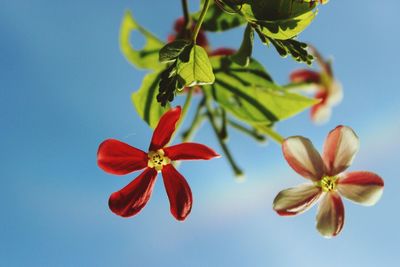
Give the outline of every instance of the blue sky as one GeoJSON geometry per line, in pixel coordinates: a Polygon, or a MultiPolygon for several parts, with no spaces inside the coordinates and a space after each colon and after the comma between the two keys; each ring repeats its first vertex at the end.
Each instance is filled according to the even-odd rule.
{"type": "MultiPolygon", "coordinates": [[[[136,19],[164,40],[175,18],[181,15],[180,1],[53,1],[47,0],[27,1],[3,1],[0,10],[0,159],[1,165],[0,266],[325,266],[392,266],[400,261],[398,250],[400,217],[397,212],[400,201],[398,171],[400,122],[397,62],[400,58],[397,48],[400,39],[396,16],[400,5],[398,1],[332,1],[321,8],[316,20],[301,36],[301,40],[313,43],[323,54],[334,57],[335,74],[344,86],[345,98],[327,125],[315,126],[310,121],[306,112],[277,126],[284,136],[301,134],[312,139],[317,148],[321,148],[327,132],[339,124],[351,125],[361,139],[361,148],[351,169],[375,171],[385,179],[385,192],[380,202],[375,207],[365,208],[346,201],[346,224],[340,236],[330,241],[320,237],[314,226],[315,208],[300,216],[292,218],[281,218],[272,211],[271,202],[279,190],[304,182],[286,164],[277,145],[272,142],[260,147],[247,138],[231,133],[230,144],[241,166],[247,171],[246,183],[236,183],[223,159],[206,162],[185,162],[180,169],[191,186],[195,201],[191,216],[183,223],[175,221],[169,213],[169,206],[162,182],[158,181],[152,198],[144,210],[135,218],[123,219],[112,214],[107,207],[108,195],[128,183],[136,174],[118,177],[103,173],[96,165],[96,153],[99,143],[109,137],[117,138],[143,149],[147,147],[152,131],[138,118],[130,101],[130,94],[138,88],[145,72],[136,70],[126,62],[119,50],[118,41],[119,26],[125,9],[131,9],[136,19]]],[[[302,66],[289,59],[280,59],[274,51],[256,42],[255,57],[261,61],[278,82],[285,83],[289,72],[302,66]]],[[[228,43],[238,48],[242,35],[242,28],[222,35],[210,35],[211,43],[217,47],[228,43]]],[[[219,149],[209,126],[205,125],[195,140],[219,149]]],[[[189,1],[193,10],[198,9],[198,1],[189,1]]]]}

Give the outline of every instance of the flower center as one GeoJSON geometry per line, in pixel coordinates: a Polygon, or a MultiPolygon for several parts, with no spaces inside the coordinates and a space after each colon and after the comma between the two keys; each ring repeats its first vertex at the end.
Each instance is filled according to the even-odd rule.
{"type": "Polygon", "coordinates": [[[335,176],[324,176],[319,182],[319,186],[321,187],[324,192],[328,192],[336,190],[337,182],[337,177],[335,176]]]}
{"type": "Polygon", "coordinates": [[[148,167],[153,168],[155,168],[157,171],[161,171],[164,165],[170,164],[171,160],[167,157],[165,156],[165,152],[161,149],[160,149],[156,151],[150,151],[148,154],[148,167]]]}

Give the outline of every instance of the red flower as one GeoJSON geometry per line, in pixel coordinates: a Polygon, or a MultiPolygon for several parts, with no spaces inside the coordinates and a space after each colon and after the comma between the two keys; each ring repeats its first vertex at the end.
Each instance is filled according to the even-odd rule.
{"type": "Polygon", "coordinates": [[[311,108],[311,119],[315,122],[320,124],[328,121],[330,117],[332,112],[332,108],[341,102],[343,95],[342,88],[339,82],[334,78],[330,63],[323,60],[319,53],[312,49],[319,64],[321,68],[320,72],[315,71],[306,69],[302,69],[295,71],[291,73],[290,78],[291,82],[296,83],[309,83],[313,87],[307,88],[315,93],[314,97],[317,99],[320,99],[320,102],[311,108]]]}
{"type": "MultiPolygon", "coordinates": [[[[168,37],[168,43],[172,42],[178,38],[182,39],[183,38],[187,38],[191,36],[180,36],[182,33],[184,29],[184,23],[185,25],[184,19],[182,16],[175,21],[174,26],[174,33],[170,34],[168,37]]],[[[201,46],[207,50],[208,49],[209,43],[205,33],[205,32],[201,29],[197,37],[196,43],[200,46],[201,46]]],[[[195,26],[194,22],[192,25],[192,29],[190,30],[194,31],[195,26]]]]}
{"type": "Polygon", "coordinates": [[[211,57],[216,56],[228,56],[232,55],[236,53],[236,50],[234,49],[222,47],[220,48],[215,49],[209,53],[210,58],[211,57]]]}
{"type": "Polygon", "coordinates": [[[171,213],[178,220],[184,220],[190,213],[192,206],[192,194],[189,186],[185,179],[174,167],[171,162],[177,160],[208,160],[215,157],[220,157],[217,153],[205,145],[194,143],[183,143],[176,145],[165,147],[170,140],[181,114],[181,109],[178,105],[178,107],[171,109],[162,116],[153,134],[148,154],[123,142],[113,139],[109,139],[103,142],[99,147],[97,155],[97,160],[98,166],[106,172],[117,175],[124,175],[138,170],[145,169],[139,176],[121,190],[113,193],[109,199],[109,207],[114,213],[123,217],[129,217],[134,215],[141,211],[148,201],[151,195],[156,180],[157,172],[161,172],[169,200],[171,213]]]}
{"type": "Polygon", "coordinates": [[[276,197],[273,204],[274,209],[280,216],[291,216],[299,214],[307,210],[311,207],[320,199],[321,199],[317,214],[317,229],[323,236],[328,237],[336,236],[342,230],[344,223],[344,207],[341,196],[359,204],[367,206],[374,205],[380,198],[383,192],[384,182],[381,177],[374,173],[365,171],[359,171],[343,173],[352,163],[353,159],[359,148],[359,139],[351,128],[344,126],[338,126],[329,133],[324,145],[324,151],[322,156],[317,152],[309,139],[299,136],[288,137],[282,144],[282,148],[284,156],[289,165],[299,174],[305,178],[311,180],[312,183],[302,185],[281,191],[276,197]]]}

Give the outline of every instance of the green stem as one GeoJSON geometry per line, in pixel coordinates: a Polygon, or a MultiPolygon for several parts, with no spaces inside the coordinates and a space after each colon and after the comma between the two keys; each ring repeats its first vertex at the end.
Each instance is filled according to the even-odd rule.
{"type": "Polygon", "coordinates": [[[176,124],[175,129],[176,129],[174,133],[171,138],[169,143],[171,143],[173,141],[178,130],[185,118],[188,110],[189,109],[192,98],[194,87],[190,87],[185,101],[182,109],[180,118],[176,124]]]}
{"type": "Polygon", "coordinates": [[[201,111],[204,106],[204,100],[202,100],[197,107],[194,118],[193,117],[192,123],[188,129],[182,133],[182,142],[187,142],[191,140],[194,134],[200,126],[205,117],[202,113],[201,115],[201,111]]]}
{"type": "Polygon", "coordinates": [[[194,89],[195,89],[194,87],[190,87],[185,101],[182,110],[182,114],[177,126],[179,126],[181,124],[185,117],[190,106],[193,94],[194,89]]]}
{"type": "Polygon", "coordinates": [[[210,5],[210,0],[205,0],[205,2],[202,9],[200,16],[196,24],[195,28],[193,32],[192,39],[194,43],[196,43],[197,37],[199,33],[203,22],[206,14],[210,5]]]}
{"type": "Polygon", "coordinates": [[[249,129],[242,125],[234,121],[230,120],[227,121],[231,127],[245,134],[259,142],[262,142],[266,141],[266,140],[265,136],[262,135],[257,132],[257,131],[249,129]]]}
{"type": "Polygon", "coordinates": [[[261,131],[266,134],[272,139],[276,142],[280,144],[282,144],[285,139],[285,138],[271,128],[267,126],[258,126],[257,128],[261,131]]]}
{"type": "Polygon", "coordinates": [[[234,160],[231,153],[226,144],[221,138],[219,132],[219,130],[214,119],[213,113],[212,110],[210,103],[206,99],[207,116],[209,120],[213,130],[222,149],[232,169],[236,176],[242,176],[243,172],[238,166],[234,160]]]}
{"type": "Polygon", "coordinates": [[[188,6],[187,0],[181,0],[183,13],[184,19],[184,27],[185,29],[189,29],[191,25],[191,19],[189,11],[188,6]]]}

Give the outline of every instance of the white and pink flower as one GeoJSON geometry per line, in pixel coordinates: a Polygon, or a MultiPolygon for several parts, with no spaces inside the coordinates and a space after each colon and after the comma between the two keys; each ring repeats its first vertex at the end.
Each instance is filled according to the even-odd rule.
{"type": "Polygon", "coordinates": [[[299,174],[312,182],[284,190],[279,193],[274,200],[273,205],[274,210],[281,216],[291,216],[299,214],[309,209],[319,200],[321,200],[317,213],[317,229],[324,236],[329,238],[335,236],[340,233],[344,224],[344,208],[341,196],[342,196],[356,203],[366,206],[372,206],[379,200],[383,192],[384,182],[381,177],[374,173],[365,171],[348,172],[348,173],[343,172],[352,164],[353,159],[359,148],[359,140],[357,136],[351,128],[344,126],[338,126],[330,132],[325,142],[322,158],[309,139],[299,136],[295,136],[285,139],[282,145],[283,154],[289,165],[299,174]]]}
{"type": "Polygon", "coordinates": [[[313,70],[305,69],[296,70],[290,74],[290,80],[292,83],[309,84],[306,90],[314,94],[314,98],[320,100],[320,102],[314,105],[311,109],[311,119],[318,124],[322,124],[328,121],[331,116],[333,107],[339,104],[343,98],[343,92],[341,84],[335,79],[330,62],[324,60],[320,54],[313,47],[311,50],[321,68],[319,72],[313,70]]]}

